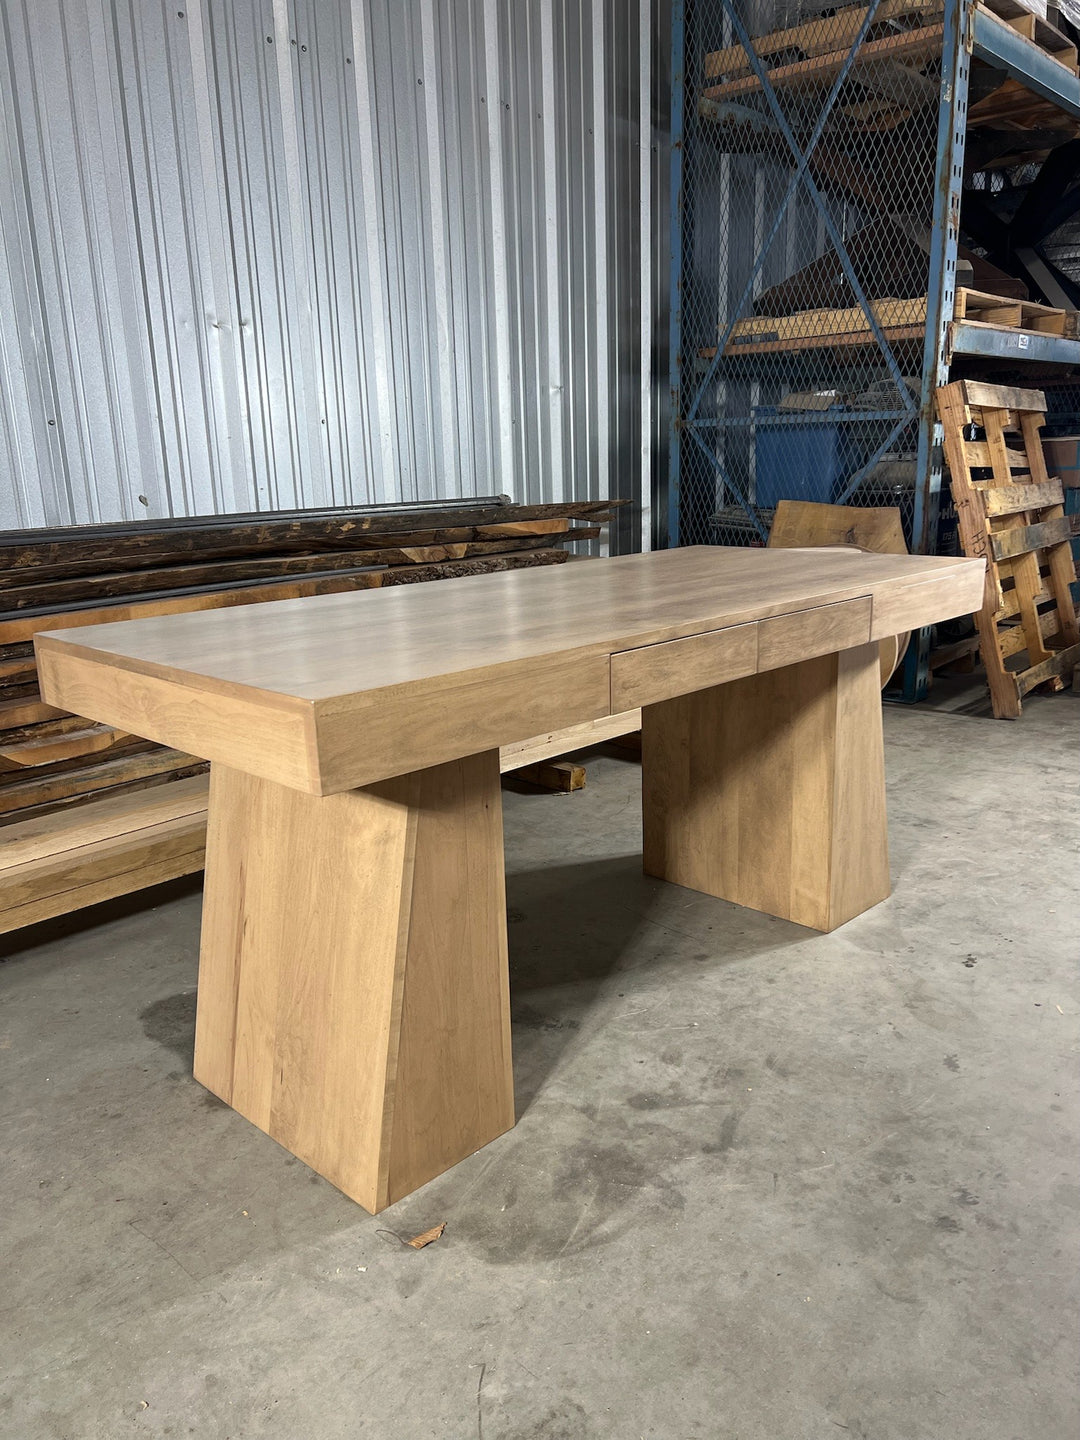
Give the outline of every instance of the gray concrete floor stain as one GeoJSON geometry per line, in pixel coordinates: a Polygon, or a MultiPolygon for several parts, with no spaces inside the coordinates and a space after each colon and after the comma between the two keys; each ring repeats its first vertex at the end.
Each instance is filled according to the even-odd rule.
{"type": "Polygon", "coordinates": [[[1017,725],[927,709],[886,711],[893,897],[827,938],[642,876],[637,768],[613,757],[590,760],[587,790],[571,796],[505,794],[517,1128],[383,1215],[371,1218],[196,1084],[191,1069],[200,892],[188,881],[9,937],[0,977],[0,1108],[5,1162],[0,1180],[0,1436],[14,1440],[113,1440],[148,1437],[422,1440],[819,1440],[1073,1440],[1080,1426],[1074,1379],[1080,1189],[1076,1164],[1077,914],[1076,700],[1034,697],[1017,725]],[[418,1253],[398,1241],[445,1219],[444,1237],[418,1253]]]}

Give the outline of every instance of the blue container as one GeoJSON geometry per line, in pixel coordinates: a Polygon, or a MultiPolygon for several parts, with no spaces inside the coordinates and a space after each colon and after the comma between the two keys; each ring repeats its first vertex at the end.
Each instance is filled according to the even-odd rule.
{"type": "Polygon", "coordinates": [[[820,412],[821,419],[807,420],[804,412],[782,411],[773,406],[757,406],[754,411],[756,493],[755,504],[760,507],[773,507],[782,499],[829,503],[870,453],[856,421],[828,420],[829,415],[851,414],[843,406],[820,412]]]}

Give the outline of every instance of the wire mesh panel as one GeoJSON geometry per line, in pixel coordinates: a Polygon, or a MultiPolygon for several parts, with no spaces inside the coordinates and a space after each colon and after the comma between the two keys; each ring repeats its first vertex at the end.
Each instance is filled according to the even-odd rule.
{"type": "Polygon", "coordinates": [[[779,499],[899,506],[910,548],[921,548],[913,533],[942,77],[944,0],[884,0],[837,9],[815,0],[691,0],[681,8],[682,144],[673,244],[681,277],[674,396],[677,414],[669,513],[669,543],[764,544],[779,499]]]}

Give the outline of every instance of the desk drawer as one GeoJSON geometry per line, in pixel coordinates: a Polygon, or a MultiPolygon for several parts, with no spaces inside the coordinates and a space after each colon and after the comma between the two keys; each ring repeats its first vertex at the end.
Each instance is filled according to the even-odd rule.
{"type": "Polygon", "coordinates": [[[759,622],[758,671],[766,671],[776,669],[808,659],[868,643],[870,636],[872,601],[868,596],[765,619],[759,622]]]}
{"type": "Polygon", "coordinates": [[[614,713],[661,701],[753,674],[757,666],[757,626],[746,624],[617,653],[611,655],[611,708],[614,713]]]}

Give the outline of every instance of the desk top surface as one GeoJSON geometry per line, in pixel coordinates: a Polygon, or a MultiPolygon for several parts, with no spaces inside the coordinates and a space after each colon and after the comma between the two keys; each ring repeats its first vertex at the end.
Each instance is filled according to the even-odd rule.
{"type": "Polygon", "coordinates": [[[465,578],[446,583],[409,585],[112,623],[39,635],[40,649],[72,651],[111,665],[211,689],[242,687],[313,702],[422,682],[437,677],[574,650],[619,651],[863,596],[901,604],[907,587],[938,581],[944,590],[959,577],[966,581],[982,561],[937,557],[877,555],[846,549],[792,550],[692,547],[465,578]]]}
{"type": "Polygon", "coordinates": [[[125,621],[38,635],[38,676],[46,702],[238,770],[322,795],[365,785],[768,669],[856,646],[976,609],[982,600],[982,560],[867,554],[852,550],[721,549],[701,547],[388,588],[125,621]]]}

